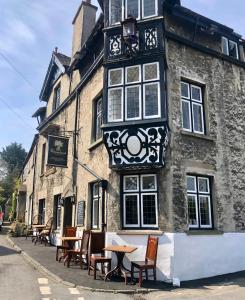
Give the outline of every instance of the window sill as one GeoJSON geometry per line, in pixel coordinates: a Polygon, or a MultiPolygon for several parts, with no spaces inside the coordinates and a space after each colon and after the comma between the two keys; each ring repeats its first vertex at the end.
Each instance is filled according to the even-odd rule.
{"type": "Polygon", "coordinates": [[[92,151],[93,150],[103,143],[103,138],[101,138],[97,140],[91,144],[88,148],[89,151],[92,151]]]}
{"type": "Polygon", "coordinates": [[[212,139],[212,137],[208,135],[195,133],[182,130],[180,131],[183,136],[187,136],[191,137],[198,138],[206,140],[213,142],[215,141],[213,137],[212,139]]]}
{"type": "Polygon", "coordinates": [[[189,230],[185,232],[188,235],[220,235],[224,234],[224,232],[219,230],[189,230]]]}
{"type": "Polygon", "coordinates": [[[120,230],[115,233],[118,235],[160,235],[158,236],[163,235],[164,232],[160,230],[120,230]]]}

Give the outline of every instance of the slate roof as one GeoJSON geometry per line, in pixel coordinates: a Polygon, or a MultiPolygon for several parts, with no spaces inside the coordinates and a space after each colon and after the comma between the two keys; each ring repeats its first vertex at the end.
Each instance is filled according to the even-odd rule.
{"type": "Polygon", "coordinates": [[[58,52],[56,54],[54,51],[54,54],[65,68],[68,67],[69,67],[71,60],[71,58],[63,54],[58,52]]]}

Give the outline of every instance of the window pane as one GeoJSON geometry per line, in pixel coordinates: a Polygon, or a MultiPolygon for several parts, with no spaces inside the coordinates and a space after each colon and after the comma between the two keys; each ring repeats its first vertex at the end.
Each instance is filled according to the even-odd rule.
{"type": "Polygon", "coordinates": [[[191,130],[191,124],[190,117],[191,119],[190,112],[190,103],[191,102],[187,101],[182,100],[182,126],[184,129],[191,130]]]}
{"type": "Polygon", "coordinates": [[[196,201],[196,197],[193,195],[188,195],[188,213],[189,221],[189,225],[190,227],[194,226],[193,227],[198,225],[197,216],[196,201]]]}
{"type": "Polygon", "coordinates": [[[150,64],[145,64],[144,67],[144,81],[153,80],[158,80],[159,78],[158,63],[154,63],[150,64]]]}
{"type": "Polygon", "coordinates": [[[182,82],[181,83],[181,96],[186,98],[190,98],[189,93],[189,84],[182,82]]]}
{"type": "Polygon", "coordinates": [[[187,177],[187,191],[190,192],[196,192],[196,177],[188,176],[187,177]]]}
{"type": "Polygon", "coordinates": [[[108,116],[110,121],[117,120],[121,120],[122,118],[122,90],[121,88],[119,89],[109,89],[108,94],[108,116]]]}
{"type": "Polygon", "coordinates": [[[201,88],[199,88],[201,87],[191,86],[191,90],[192,100],[195,100],[200,102],[202,101],[201,88]]]}
{"type": "Polygon", "coordinates": [[[148,194],[144,194],[142,199],[143,203],[142,202],[143,208],[143,224],[146,225],[156,225],[156,195],[148,194]]]}
{"type": "Polygon", "coordinates": [[[225,55],[229,55],[229,54],[228,39],[224,37],[222,37],[222,51],[225,55]]]}
{"type": "Polygon", "coordinates": [[[137,19],[139,17],[138,15],[139,7],[138,9],[139,4],[139,0],[127,0],[127,11],[126,13],[127,17],[133,17],[137,19]]]}
{"type": "Polygon", "coordinates": [[[99,184],[93,184],[93,197],[100,195],[99,194],[99,184]]]}
{"type": "Polygon", "coordinates": [[[155,190],[156,188],[156,183],[155,178],[157,178],[153,175],[149,175],[151,176],[143,176],[141,177],[142,183],[142,189],[145,190],[155,190]]]}
{"type": "Polygon", "coordinates": [[[138,199],[137,195],[125,195],[125,225],[137,225],[139,224],[138,215],[138,199]]]}
{"type": "Polygon", "coordinates": [[[113,24],[120,22],[122,17],[122,0],[110,0],[110,23],[113,24]]]}
{"type": "Polygon", "coordinates": [[[155,15],[156,13],[156,1],[154,0],[144,0],[143,3],[143,5],[144,17],[151,16],[155,15]]]}
{"type": "Polygon", "coordinates": [[[96,108],[97,112],[96,116],[95,133],[95,139],[97,139],[101,137],[102,135],[101,124],[102,126],[102,99],[99,99],[96,104],[96,108]]]}
{"type": "Polygon", "coordinates": [[[237,43],[233,42],[234,41],[229,41],[229,56],[230,56],[234,58],[238,58],[238,50],[237,43]]]}
{"type": "Polygon", "coordinates": [[[115,70],[110,70],[109,73],[109,86],[118,85],[123,84],[123,70],[121,69],[113,69],[115,70]]]}
{"type": "Polygon", "coordinates": [[[138,66],[132,66],[134,67],[130,67],[126,68],[126,82],[128,83],[139,82],[140,80],[140,67],[138,66]]]}
{"type": "Polygon", "coordinates": [[[94,228],[98,228],[99,226],[99,200],[97,199],[93,199],[93,226],[94,228]]]}
{"type": "Polygon", "coordinates": [[[126,117],[127,119],[138,118],[140,117],[140,87],[138,86],[133,86],[135,87],[130,87],[126,88],[126,95],[127,109],[127,113],[126,117]]]}
{"type": "Polygon", "coordinates": [[[199,177],[198,180],[198,188],[200,193],[209,193],[209,179],[207,178],[203,178],[199,177]]]}
{"type": "Polygon", "coordinates": [[[194,132],[204,133],[203,124],[203,119],[202,106],[194,103],[192,104],[193,116],[193,128],[194,132]]]}
{"type": "Polygon", "coordinates": [[[201,226],[207,226],[207,227],[211,226],[210,213],[209,200],[209,196],[199,196],[200,214],[200,222],[201,226]]]}
{"type": "Polygon", "coordinates": [[[124,190],[127,191],[137,191],[138,189],[138,176],[126,176],[128,177],[124,177],[124,190]]]}
{"type": "Polygon", "coordinates": [[[144,113],[145,117],[156,116],[160,115],[159,114],[158,100],[159,94],[159,84],[157,83],[153,83],[155,84],[150,84],[144,85],[144,93],[145,91],[144,100],[144,106],[145,104],[144,110],[145,108],[144,113]]]}

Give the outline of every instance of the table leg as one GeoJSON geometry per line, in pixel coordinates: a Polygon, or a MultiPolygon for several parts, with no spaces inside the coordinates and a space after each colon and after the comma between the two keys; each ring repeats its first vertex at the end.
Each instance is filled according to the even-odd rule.
{"type": "Polygon", "coordinates": [[[126,274],[123,270],[123,259],[125,255],[125,253],[121,252],[115,252],[115,253],[117,257],[117,266],[112,270],[107,273],[104,280],[106,281],[108,277],[109,277],[116,273],[120,276],[123,275],[125,278],[126,274]]]}

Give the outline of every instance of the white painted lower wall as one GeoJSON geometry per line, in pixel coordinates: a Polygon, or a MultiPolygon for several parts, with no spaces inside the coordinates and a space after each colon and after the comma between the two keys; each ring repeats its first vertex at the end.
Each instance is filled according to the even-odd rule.
{"type": "MultiPolygon", "coordinates": [[[[188,235],[184,233],[165,233],[159,236],[159,241],[157,267],[157,280],[171,281],[176,278],[182,281],[204,278],[213,276],[245,270],[245,233],[227,233],[215,235],[188,235]]],[[[132,245],[138,248],[134,253],[126,255],[125,260],[125,266],[129,268],[131,260],[144,260],[147,241],[147,235],[122,235],[112,232],[107,232],[106,237],[106,245],[132,245]]],[[[113,254],[112,258],[115,263],[115,255],[113,254]]]]}

